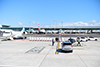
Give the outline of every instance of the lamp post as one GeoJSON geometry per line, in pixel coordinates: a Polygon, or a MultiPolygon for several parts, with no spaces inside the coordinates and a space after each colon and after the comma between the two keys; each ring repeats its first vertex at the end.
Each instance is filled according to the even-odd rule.
{"type": "Polygon", "coordinates": [[[63,27],[63,21],[62,23],[62,29],[63,27]]]}
{"type": "Polygon", "coordinates": [[[54,20],[54,30],[56,26],[56,20],[54,20]]]}

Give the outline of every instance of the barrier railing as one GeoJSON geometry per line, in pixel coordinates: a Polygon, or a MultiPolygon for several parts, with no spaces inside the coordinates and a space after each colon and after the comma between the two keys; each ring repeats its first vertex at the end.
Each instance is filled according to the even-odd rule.
{"type": "Polygon", "coordinates": [[[32,41],[46,41],[51,42],[52,40],[52,38],[48,37],[29,37],[29,40],[32,41]]]}

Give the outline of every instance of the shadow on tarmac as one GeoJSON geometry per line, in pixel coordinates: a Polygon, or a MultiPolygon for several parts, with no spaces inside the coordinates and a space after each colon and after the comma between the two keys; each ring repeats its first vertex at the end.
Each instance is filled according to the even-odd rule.
{"type": "MultiPolygon", "coordinates": [[[[12,40],[8,38],[7,39],[3,39],[0,41],[10,41],[12,40]]],[[[14,38],[14,40],[23,40],[23,38],[14,38]]]]}
{"type": "Polygon", "coordinates": [[[2,39],[4,40],[0,40],[3,41],[11,41],[11,39],[2,39]]]}
{"type": "Polygon", "coordinates": [[[58,51],[57,49],[58,53],[73,53],[70,51],[62,51],[62,49],[58,49],[58,51]]]}

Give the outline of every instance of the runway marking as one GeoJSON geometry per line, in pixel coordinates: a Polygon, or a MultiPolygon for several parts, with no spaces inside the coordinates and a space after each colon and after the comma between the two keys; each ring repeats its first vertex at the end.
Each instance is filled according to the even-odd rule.
{"type": "Polygon", "coordinates": [[[61,42],[58,42],[56,52],[56,54],[58,54],[59,44],[61,42]]]}
{"type": "MultiPolygon", "coordinates": [[[[48,53],[0,53],[1,55],[5,54],[9,54],[22,55],[46,55],[48,53]]],[[[79,54],[67,53],[61,53],[63,54],[59,54],[60,55],[73,56],[79,56],[77,55],[82,56],[100,56],[100,55],[90,54],[79,54]]],[[[57,55],[58,57],[58,54],[53,54],[54,53],[50,54],[52,53],[48,54],[49,55],[57,55]]]]}
{"type": "Polygon", "coordinates": [[[25,52],[26,53],[39,53],[46,47],[42,46],[40,47],[35,47],[25,52]]]}

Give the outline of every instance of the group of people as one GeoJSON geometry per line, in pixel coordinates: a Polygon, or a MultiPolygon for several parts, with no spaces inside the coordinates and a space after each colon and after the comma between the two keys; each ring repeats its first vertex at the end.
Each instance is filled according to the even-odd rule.
{"type": "MultiPolygon", "coordinates": [[[[81,39],[77,39],[77,43],[78,41],[77,46],[79,46],[80,45],[81,47],[80,40],[81,39]]],[[[53,38],[52,40],[52,45],[53,47],[55,42],[53,38]]],[[[70,36],[70,38],[71,38],[71,37],[70,36]]]]}
{"type": "MultiPolygon", "coordinates": [[[[78,37],[77,42],[78,42],[77,45],[78,47],[80,45],[81,47],[80,40],[78,37]]],[[[71,36],[69,40],[73,41],[71,39],[71,38],[71,36]]],[[[71,43],[73,43],[72,41],[71,43]]]]}

